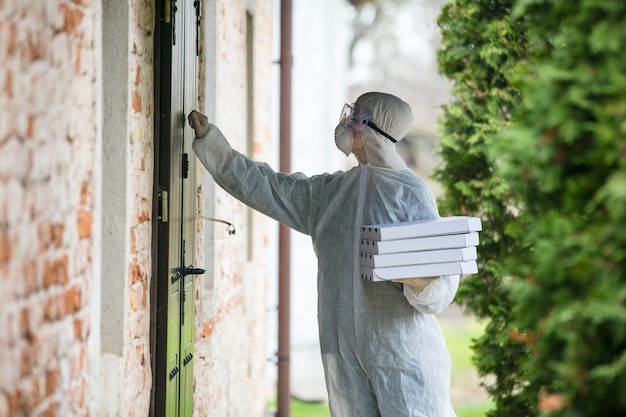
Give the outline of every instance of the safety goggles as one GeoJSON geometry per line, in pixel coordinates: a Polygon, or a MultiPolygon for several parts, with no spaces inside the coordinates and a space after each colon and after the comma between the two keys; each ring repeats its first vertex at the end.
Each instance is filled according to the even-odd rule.
{"type": "Polygon", "coordinates": [[[368,126],[390,140],[394,143],[398,141],[382,130],[374,123],[370,120],[371,116],[371,111],[366,107],[357,103],[349,104],[345,103],[343,107],[339,123],[345,128],[353,131],[360,132],[367,126],[368,126]]]}

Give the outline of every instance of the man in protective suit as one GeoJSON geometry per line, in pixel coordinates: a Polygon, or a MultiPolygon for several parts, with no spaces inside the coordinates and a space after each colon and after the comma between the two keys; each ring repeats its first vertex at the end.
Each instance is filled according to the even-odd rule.
{"type": "Polygon", "coordinates": [[[196,134],[193,149],[217,184],[243,203],[302,233],[310,235],[318,261],[318,320],[321,351],[331,414],[335,417],[455,417],[449,398],[450,360],[446,344],[434,314],[440,313],[451,303],[458,288],[459,276],[416,278],[392,282],[374,282],[361,279],[359,272],[359,238],[361,225],[432,219],[439,216],[434,196],[426,184],[408,168],[395,149],[395,143],[407,134],[413,121],[410,105],[390,94],[372,92],[361,95],[355,103],[345,105],[335,133],[336,146],[348,156],[353,152],[360,164],[350,170],[311,176],[276,172],[267,164],[253,162],[233,149],[216,126],[210,124],[205,116],[195,111],[189,115],[189,121],[196,134]]]}

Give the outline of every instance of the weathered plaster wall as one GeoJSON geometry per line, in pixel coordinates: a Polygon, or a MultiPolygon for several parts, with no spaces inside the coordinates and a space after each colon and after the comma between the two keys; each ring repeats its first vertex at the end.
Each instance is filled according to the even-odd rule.
{"type": "Polygon", "coordinates": [[[98,385],[108,387],[97,400],[97,415],[148,416],[153,373],[150,364],[150,290],[151,280],[153,149],[153,108],[154,98],[153,75],[154,23],[154,1],[145,0],[128,3],[114,0],[103,0],[102,15],[102,58],[103,98],[102,123],[103,127],[102,222],[102,311],[101,322],[102,344],[101,371],[98,385]]]}

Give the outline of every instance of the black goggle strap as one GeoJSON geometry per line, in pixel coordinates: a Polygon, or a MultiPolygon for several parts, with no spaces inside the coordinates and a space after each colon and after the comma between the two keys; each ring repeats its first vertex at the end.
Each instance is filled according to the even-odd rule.
{"type": "Polygon", "coordinates": [[[385,132],[380,129],[375,123],[369,121],[368,120],[366,124],[374,130],[387,138],[392,141],[393,144],[397,143],[397,140],[385,132]]]}

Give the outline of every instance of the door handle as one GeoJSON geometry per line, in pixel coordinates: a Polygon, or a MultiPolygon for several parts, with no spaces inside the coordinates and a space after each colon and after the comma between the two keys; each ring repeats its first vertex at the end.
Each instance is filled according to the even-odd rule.
{"type": "Polygon", "coordinates": [[[194,265],[188,265],[190,266],[185,266],[181,269],[183,269],[183,276],[190,275],[200,275],[205,274],[206,270],[202,268],[196,268],[192,266],[194,265]]]}
{"type": "Polygon", "coordinates": [[[173,284],[180,279],[188,275],[199,275],[204,274],[207,270],[200,268],[194,268],[192,264],[188,266],[184,266],[178,269],[172,274],[171,279],[171,283],[173,284]]]}

